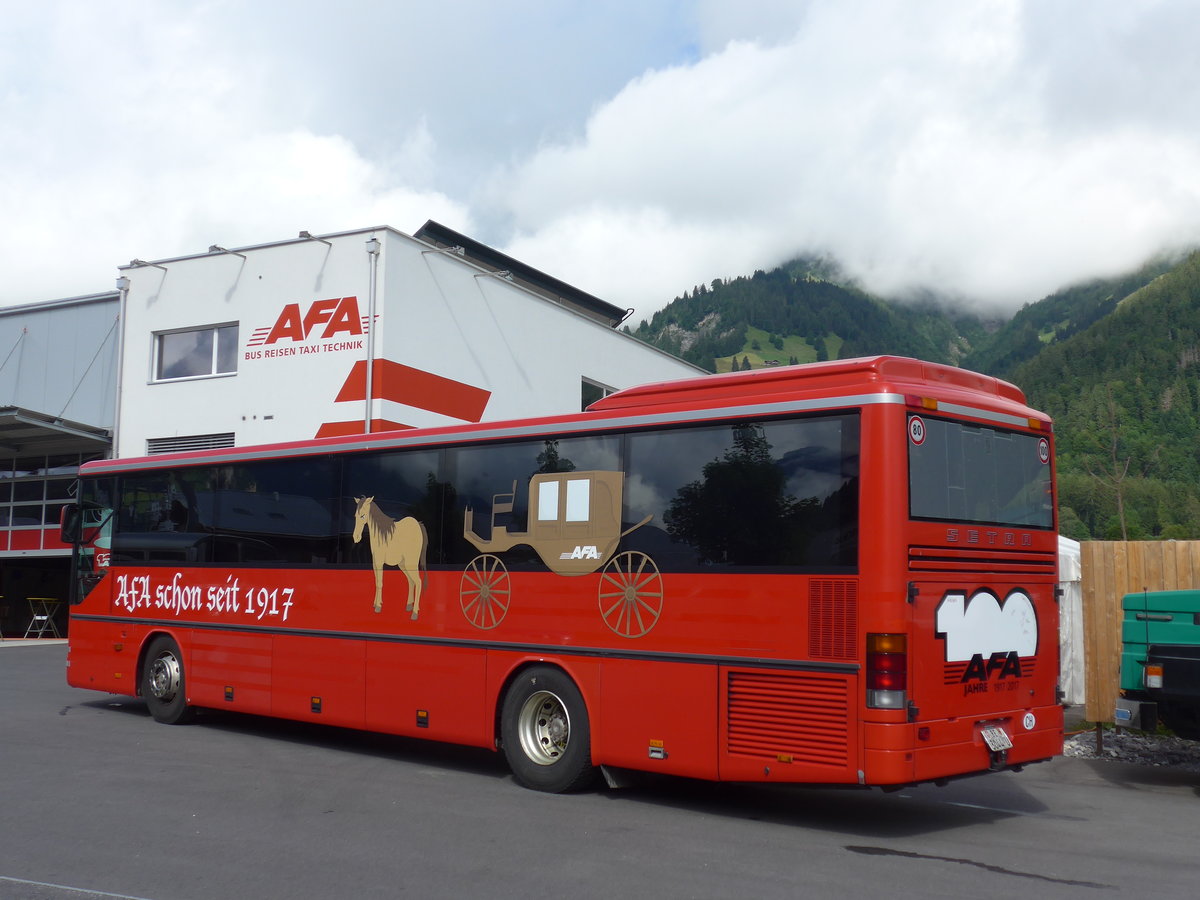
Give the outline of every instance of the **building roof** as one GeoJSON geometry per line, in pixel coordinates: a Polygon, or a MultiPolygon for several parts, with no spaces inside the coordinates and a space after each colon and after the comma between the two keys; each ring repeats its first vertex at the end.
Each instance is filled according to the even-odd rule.
{"type": "Polygon", "coordinates": [[[34,302],[0,308],[0,318],[41,312],[67,307],[99,303],[109,303],[116,304],[119,300],[120,295],[117,290],[109,291],[66,298],[34,302]]]}
{"type": "Polygon", "coordinates": [[[497,273],[504,273],[509,280],[531,291],[614,328],[626,319],[633,311],[611,304],[572,286],[432,220],[428,220],[412,237],[445,249],[461,248],[461,255],[476,265],[497,273]]]}
{"type": "Polygon", "coordinates": [[[503,277],[518,286],[611,328],[616,328],[632,314],[633,310],[616,306],[523,263],[433,220],[428,220],[414,235],[406,235],[389,226],[378,226],[350,231],[318,235],[301,232],[298,238],[234,248],[213,245],[207,252],[151,261],[136,259],[117,267],[121,270],[207,257],[215,253],[231,253],[242,256],[242,252],[295,243],[300,240],[321,240],[353,234],[388,231],[415,239],[443,250],[454,251],[472,265],[503,277]]]}
{"type": "Polygon", "coordinates": [[[50,455],[80,451],[89,447],[96,450],[107,450],[112,437],[107,429],[71,422],[47,414],[15,407],[1,407],[0,412],[0,455],[25,456],[50,455]]]}

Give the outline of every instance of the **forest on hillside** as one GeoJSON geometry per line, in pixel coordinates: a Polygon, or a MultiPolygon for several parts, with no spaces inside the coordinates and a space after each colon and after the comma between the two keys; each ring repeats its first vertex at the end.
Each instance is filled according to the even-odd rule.
{"type": "Polygon", "coordinates": [[[1011,373],[1011,379],[1056,420],[1061,530],[1070,536],[1110,539],[1200,539],[1200,289],[1200,253],[1119,300],[1111,312],[1066,340],[1052,342],[1011,373]]]}
{"type": "Polygon", "coordinates": [[[844,278],[828,260],[802,259],[771,271],[699,285],[681,295],[632,332],[635,336],[714,371],[879,354],[905,355],[963,366],[1012,381],[1025,391],[1031,404],[1055,419],[1061,532],[1077,539],[1200,539],[1200,253],[1178,259],[1160,258],[1127,275],[1075,285],[1025,306],[1007,321],[990,321],[953,308],[933,295],[919,302],[900,302],[870,295],[844,278]]]}
{"type": "Polygon", "coordinates": [[[785,267],[699,286],[677,298],[632,332],[635,336],[715,372],[728,370],[730,360],[744,356],[778,356],[787,337],[795,337],[801,345],[796,355],[798,363],[887,353],[955,363],[986,330],[987,324],[974,314],[957,314],[931,300],[898,304],[875,297],[850,284],[825,279],[825,268],[810,260],[799,260],[785,267]],[[776,339],[775,349],[755,348],[747,329],[765,332],[776,339]]]}

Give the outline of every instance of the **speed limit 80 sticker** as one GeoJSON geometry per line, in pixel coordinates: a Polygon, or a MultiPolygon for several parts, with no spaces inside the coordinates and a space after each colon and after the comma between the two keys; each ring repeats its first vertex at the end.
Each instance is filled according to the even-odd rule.
{"type": "Polygon", "coordinates": [[[908,428],[910,440],[914,445],[920,445],[924,443],[927,433],[925,424],[922,418],[918,416],[913,416],[909,419],[908,428]]]}

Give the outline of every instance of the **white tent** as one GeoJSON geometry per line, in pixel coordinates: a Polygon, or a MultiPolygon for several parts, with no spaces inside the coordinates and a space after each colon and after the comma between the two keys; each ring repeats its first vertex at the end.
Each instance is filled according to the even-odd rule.
{"type": "Polygon", "coordinates": [[[1064,695],[1063,702],[1071,706],[1084,705],[1086,698],[1085,681],[1084,627],[1083,623],[1080,548],[1079,542],[1059,535],[1059,586],[1061,591],[1060,614],[1060,684],[1064,695]]]}

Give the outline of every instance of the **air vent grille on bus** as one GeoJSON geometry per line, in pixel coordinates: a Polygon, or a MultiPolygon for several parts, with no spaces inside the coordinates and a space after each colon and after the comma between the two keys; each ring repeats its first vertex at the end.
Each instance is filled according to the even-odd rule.
{"type": "Polygon", "coordinates": [[[809,656],[815,659],[852,660],[857,658],[857,582],[848,580],[812,579],[809,586],[809,656]]]}
{"type": "Polygon", "coordinates": [[[1030,574],[1044,574],[1054,572],[1058,557],[1055,552],[1024,551],[994,546],[983,546],[955,548],[945,547],[909,546],[909,566],[911,571],[936,572],[966,572],[985,571],[995,573],[1030,574]]]}
{"type": "Polygon", "coordinates": [[[846,766],[850,731],[848,705],[848,680],[842,677],[811,674],[782,674],[738,672],[729,672],[728,693],[728,754],[776,759],[785,756],[796,762],[832,766],[846,766]]]}
{"type": "Polygon", "coordinates": [[[218,433],[151,439],[147,439],[147,454],[150,455],[210,449],[229,448],[235,446],[235,433],[218,433]]]}

